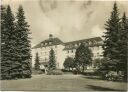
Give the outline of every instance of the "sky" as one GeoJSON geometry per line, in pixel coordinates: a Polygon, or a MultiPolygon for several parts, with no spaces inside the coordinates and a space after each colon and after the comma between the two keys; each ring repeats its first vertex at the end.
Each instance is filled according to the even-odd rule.
{"type": "MultiPolygon", "coordinates": [[[[5,5],[9,4],[11,7],[14,14],[15,16],[19,5],[22,5],[25,12],[26,20],[30,26],[31,35],[32,39],[31,38],[32,46],[33,46],[48,38],[49,34],[53,34],[54,37],[56,37],[60,38],[63,42],[67,42],[77,40],[89,38],[93,37],[102,36],[105,31],[104,26],[105,23],[110,16],[110,14],[112,10],[113,4],[115,0],[113,1],[107,1],[99,0],[101,1],[91,0],[3,0],[1,4],[5,5]]],[[[123,12],[126,12],[127,17],[128,15],[128,1],[118,0],[117,2],[120,14],[120,18],[122,16],[123,12]]]]}

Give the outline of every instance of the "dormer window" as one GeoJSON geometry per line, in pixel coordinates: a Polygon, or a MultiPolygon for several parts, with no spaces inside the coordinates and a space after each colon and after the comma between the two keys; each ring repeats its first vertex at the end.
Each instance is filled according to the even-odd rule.
{"type": "Polygon", "coordinates": [[[89,45],[91,45],[91,41],[89,41],[89,45]]]}

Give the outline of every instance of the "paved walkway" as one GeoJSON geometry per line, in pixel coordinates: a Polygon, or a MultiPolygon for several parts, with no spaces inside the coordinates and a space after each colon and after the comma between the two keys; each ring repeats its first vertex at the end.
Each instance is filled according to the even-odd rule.
{"type": "Polygon", "coordinates": [[[33,90],[37,91],[38,90],[43,90],[45,91],[47,90],[62,91],[60,90],[65,91],[106,91],[104,90],[109,91],[114,91],[118,90],[119,91],[126,90],[126,83],[122,83],[116,82],[106,81],[94,79],[89,79],[82,75],[74,75],[70,74],[66,75],[45,75],[41,74],[43,75],[32,75],[34,76],[30,79],[26,79],[12,80],[2,80],[1,83],[2,83],[1,87],[3,87],[0,89],[5,90],[25,90],[29,91],[33,90]]]}

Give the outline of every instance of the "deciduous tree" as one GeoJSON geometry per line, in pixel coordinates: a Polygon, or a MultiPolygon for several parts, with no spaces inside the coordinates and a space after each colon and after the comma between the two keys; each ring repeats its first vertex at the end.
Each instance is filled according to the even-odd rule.
{"type": "Polygon", "coordinates": [[[90,62],[91,64],[92,58],[92,53],[88,46],[85,46],[82,42],[81,45],[76,49],[75,58],[75,66],[78,71],[81,71],[81,67],[82,68],[82,72],[84,72],[85,67],[87,67],[87,64],[88,66],[90,62]]]}

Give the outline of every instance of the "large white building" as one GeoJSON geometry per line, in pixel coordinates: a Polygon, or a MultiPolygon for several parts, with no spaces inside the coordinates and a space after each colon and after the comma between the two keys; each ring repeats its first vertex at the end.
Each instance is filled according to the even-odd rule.
{"type": "MultiPolygon", "coordinates": [[[[49,60],[49,52],[52,48],[54,50],[55,54],[56,64],[58,69],[63,69],[63,67],[64,69],[63,64],[65,60],[65,58],[69,57],[73,57],[73,58],[75,57],[75,53],[76,49],[80,46],[81,43],[85,43],[84,44],[89,46],[89,47],[92,51],[93,55],[93,59],[92,63],[95,59],[100,58],[102,58],[102,51],[103,53],[102,46],[102,39],[100,37],[96,37],[92,38],[79,40],[75,41],[67,42],[66,43],[62,42],[59,38],[55,37],[52,37],[54,36],[50,34],[48,39],[45,40],[33,47],[32,52],[32,67],[34,67],[35,61],[35,57],[36,53],[38,53],[40,60],[40,68],[42,68],[43,69],[49,60]]],[[[92,64],[91,66],[93,66],[92,64]]]]}

